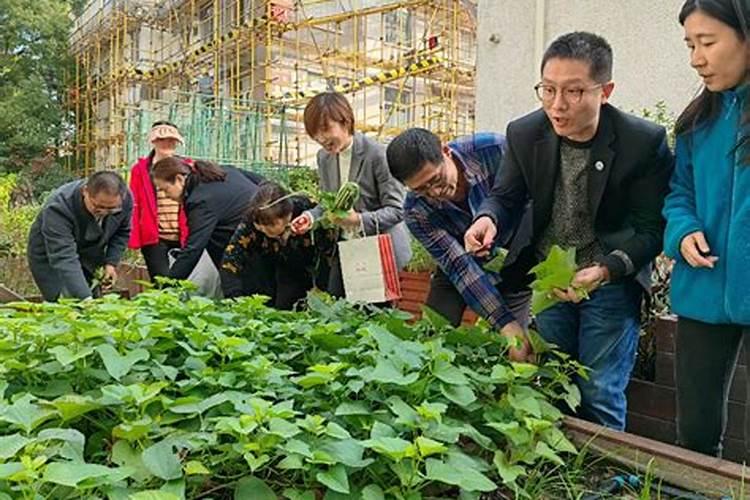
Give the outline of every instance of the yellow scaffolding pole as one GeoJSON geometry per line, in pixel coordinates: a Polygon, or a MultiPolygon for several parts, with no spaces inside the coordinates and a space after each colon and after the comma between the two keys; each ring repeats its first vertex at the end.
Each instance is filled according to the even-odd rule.
{"type": "MultiPolygon", "coordinates": [[[[476,0],[395,0],[364,8],[346,10],[340,0],[185,0],[170,2],[163,13],[137,14],[128,2],[114,1],[106,9],[92,1],[87,19],[71,36],[72,50],[76,57],[74,104],[76,130],[75,159],[87,171],[98,166],[97,161],[121,161],[127,107],[148,106],[149,100],[171,95],[171,91],[192,92],[204,71],[211,79],[210,92],[217,103],[229,98],[233,106],[258,109],[263,118],[263,158],[277,162],[282,147],[276,139],[278,124],[275,105],[300,106],[330,81],[333,89],[351,96],[360,129],[388,136],[404,126],[428,126],[443,137],[471,132],[473,125],[473,109],[476,0]]],[[[287,118],[295,131],[293,164],[308,163],[316,146],[305,136],[299,111],[289,111],[287,118]]],[[[235,120],[226,126],[236,140],[238,129],[235,120]]]]}

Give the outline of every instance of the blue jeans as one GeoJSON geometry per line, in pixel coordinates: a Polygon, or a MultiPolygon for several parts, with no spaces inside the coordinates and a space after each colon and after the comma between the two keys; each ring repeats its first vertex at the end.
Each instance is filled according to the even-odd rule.
{"type": "Polygon", "coordinates": [[[625,392],[635,360],[639,335],[640,307],[643,288],[631,278],[620,282],[605,285],[591,293],[590,299],[577,303],[559,303],[537,315],[536,322],[540,335],[548,342],[557,345],[560,350],[568,354],[588,368],[588,380],[578,377],[576,382],[581,392],[582,399],[579,413],[580,417],[617,430],[625,429],[627,405],[625,392]]]}

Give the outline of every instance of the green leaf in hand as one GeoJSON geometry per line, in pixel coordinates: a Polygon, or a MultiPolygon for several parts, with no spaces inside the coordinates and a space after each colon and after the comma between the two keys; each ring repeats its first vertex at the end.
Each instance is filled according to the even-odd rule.
{"type": "Polygon", "coordinates": [[[530,272],[535,275],[535,280],[531,283],[532,293],[531,309],[533,314],[538,314],[559,302],[553,290],[558,289],[563,290],[569,288],[577,270],[575,258],[576,253],[575,248],[564,250],[557,245],[553,245],[546,259],[532,268],[530,272]]]}
{"type": "Polygon", "coordinates": [[[498,248],[494,255],[488,262],[484,264],[483,269],[487,271],[496,273],[500,272],[504,264],[508,254],[508,250],[502,248],[498,248]]]}

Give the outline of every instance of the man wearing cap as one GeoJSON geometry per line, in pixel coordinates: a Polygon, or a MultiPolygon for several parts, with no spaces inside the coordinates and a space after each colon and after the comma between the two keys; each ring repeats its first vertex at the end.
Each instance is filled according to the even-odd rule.
{"type": "Polygon", "coordinates": [[[152,280],[157,276],[166,276],[169,272],[169,262],[167,254],[170,249],[181,247],[187,239],[188,234],[187,219],[178,202],[169,199],[164,192],[155,188],[151,175],[152,166],[161,159],[174,156],[178,145],[185,143],[177,127],[168,121],[158,121],[153,124],[148,137],[153,149],[148,155],[139,159],[131,168],[130,187],[134,200],[134,207],[132,215],[132,229],[128,245],[132,249],[140,249],[144,258],[150,276],[152,280]]]}

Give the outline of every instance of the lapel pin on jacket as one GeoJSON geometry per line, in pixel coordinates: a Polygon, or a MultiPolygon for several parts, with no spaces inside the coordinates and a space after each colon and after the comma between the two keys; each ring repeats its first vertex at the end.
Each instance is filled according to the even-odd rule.
{"type": "Polygon", "coordinates": [[[594,168],[598,171],[600,172],[603,171],[605,166],[603,162],[601,161],[596,161],[594,164],[594,168]]]}

